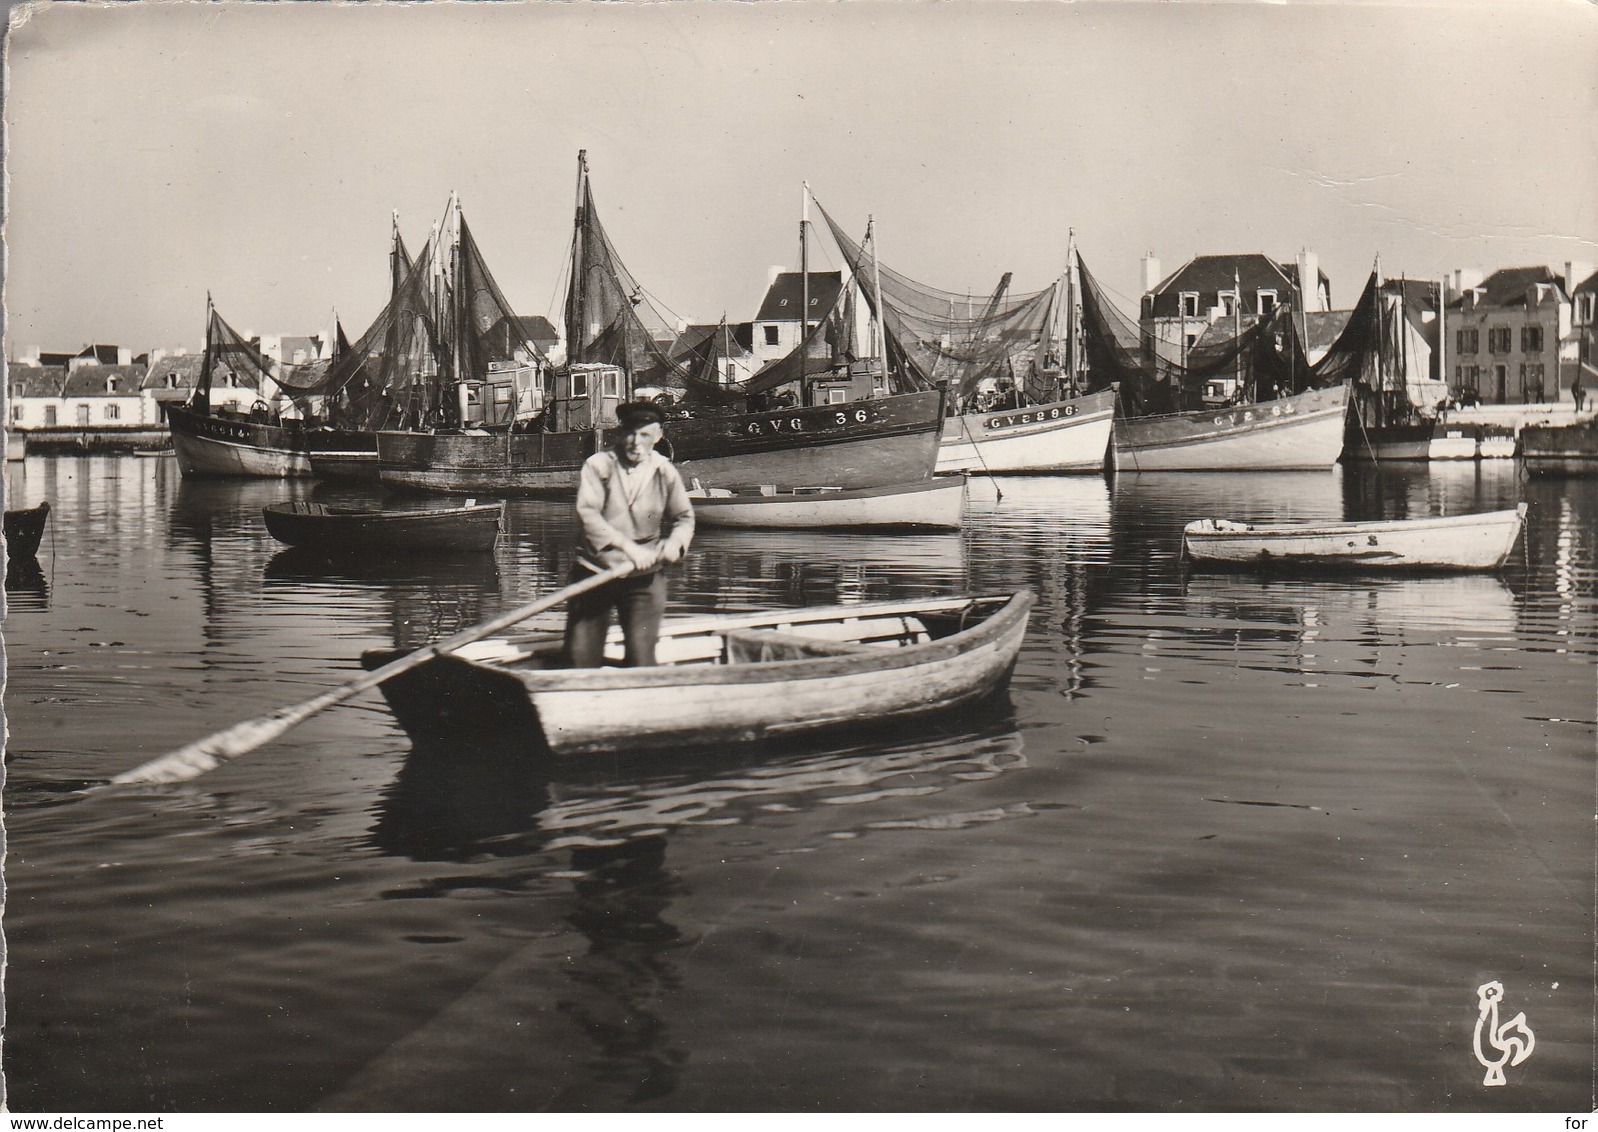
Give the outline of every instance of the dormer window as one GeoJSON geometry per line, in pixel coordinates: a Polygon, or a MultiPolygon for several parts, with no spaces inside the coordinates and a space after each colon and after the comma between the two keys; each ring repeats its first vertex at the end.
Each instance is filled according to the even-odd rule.
{"type": "Polygon", "coordinates": [[[1257,291],[1258,312],[1263,315],[1273,312],[1277,306],[1277,292],[1273,290],[1262,290],[1257,291]]]}
{"type": "Polygon", "coordinates": [[[1224,316],[1230,317],[1236,313],[1237,295],[1235,291],[1223,291],[1218,293],[1218,303],[1224,316]]]}
{"type": "Polygon", "coordinates": [[[114,375],[106,377],[105,390],[107,394],[113,394],[118,391],[119,377],[114,375]]]}
{"type": "Polygon", "coordinates": [[[1180,313],[1182,317],[1187,318],[1198,317],[1199,294],[1195,292],[1183,292],[1180,296],[1180,313]]]}

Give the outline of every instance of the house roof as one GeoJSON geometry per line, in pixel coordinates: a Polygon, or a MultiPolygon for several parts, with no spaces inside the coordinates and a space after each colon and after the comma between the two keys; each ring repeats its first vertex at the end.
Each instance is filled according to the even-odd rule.
{"type": "Polygon", "coordinates": [[[1496,271],[1481,283],[1479,288],[1483,293],[1479,305],[1502,307],[1524,307],[1527,302],[1528,291],[1534,286],[1540,284],[1552,285],[1558,298],[1563,299],[1564,295],[1559,276],[1546,266],[1537,266],[1506,268],[1496,271]]]}
{"type": "Polygon", "coordinates": [[[64,367],[12,364],[7,369],[10,396],[14,398],[31,397],[79,397],[108,395],[107,382],[112,377],[118,378],[116,395],[124,396],[137,395],[145,375],[145,367],[136,365],[106,365],[92,364],[80,365],[69,374],[64,367]]]}
{"type": "MultiPolygon", "coordinates": [[[[677,339],[672,350],[673,357],[699,352],[710,338],[720,335],[723,323],[690,324],[677,339]]],[[[737,356],[750,353],[752,349],[753,335],[753,323],[725,324],[732,344],[730,351],[726,342],[718,341],[717,345],[724,356],[737,356]]]]}
{"type": "Polygon", "coordinates": [[[164,388],[166,384],[166,375],[177,372],[180,386],[193,386],[199,374],[203,360],[200,354],[181,354],[164,357],[152,363],[148,367],[141,388],[164,388]]]}
{"type": "MultiPolygon", "coordinates": [[[[805,278],[803,272],[782,272],[777,275],[768,290],[756,316],[756,321],[800,321],[801,308],[805,278]]],[[[809,272],[809,321],[819,321],[831,309],[842,286],[842,272],[837,271],[823,273],[809,272]]]]}
{"type": "Polygon", "coordinates": [[[70,397],[105,396],[112,392],[108,387],[108,382],[115,377],[117,384],[115,395],[124,396],[136,395],[141,386],[146,367],[134,365],[112,365],[86,364],[76,368],[66,378],[61,396],[70,397]]]}
{"type": "Polygon", "coordinates": [[[119,347],[114,345],[97,344],[85,346],[75,357],[80,358],[93,358],[99,363],[109,365],[116,365],[119,354],[119,347]]]}
{"type": "Polygon", "coordinates": [[[7,365],[7,381],[10,398],[45,396],[58,396],[65,376],[65,365],[38,365],[11,363],[7,365]]]}
{"type": "Polygon", "coordinates": [[[39,366],[44,367],[64,367],[77,355],[61,352],[41,352],[39,356],[39,366]]]}
{"type": "Polygon", "coordinates": [[[1575,287],[1573,294],[1581,294],[1598,291],[1598,271],[1596,271],[1575,287]]]}
{"type": "Polygon", "coordinates": [[[1437,304],[1438,284],[1434,281],[1423,279],[1396,279],[1390,278],[1381,285],[1380,292],[1390,295],[1403,294],[1406,307],[1424,310],[1436,310],[1437,304]]]}
{"type": "Polygon", "coordinates": [[[1312,357],[1325,352],[1337,339],[1346,327],[1353,312],[1349,310],[1323,312],[1308,312],[1302,315],[1305,353],[1312,357]]]}
{"type": "Polygon", "coordinates": [[[1239,283],[1246,294],[1255,290],[1279,288],[1293,283],[1293,277],[1288,275],[1282,266],[1259,252],[1241,255],[1211,255],[1197,256],[1171,274],[1154,289],[1152,294],[1159,296],[1171,293],[1196,292],[1202,295],[1234,290],[1239,283]]]}
{"type": "Polygon", "coordinates": [[[502,317],[490,328],[489,336],[494,337],[505,331],[507,340],[513,337],[524,340],[547,352],[548,348],[559,340],[559,335],[550,321],[544,316],[507,315],[502,317]]]}
{"type": "MultiPolygon", "coordinates": [[[[1207,255],[1195,257],[1169,275],[1149,293],[1144,306],[1155,317],[1176,317],[1179,312],[1180,294],[1198,293],[1201,316],[1210,307],[1218,304],[1217,294],[1240,288],[1242,292],[1241,314],[1248,316],[1259,314],[1258,291],[1275,291],[1280,302],[1288,302],[1297,284],[1298,269],[1296,263],[1279,263],[1258,252],[1239,255],[1207,255]]],[[[1330,295],[1329,279],[1323,271],[1317,271],[1318,278],[1330,295]]]]}
{"type": "Polygon", "coordinates": [[[280,361],[292,363],[296,352],[305,351],[308,360],[314,359],[321,353],[322,339],[318,336],[298,336],[284,335],[279,338],[280,361]]]}

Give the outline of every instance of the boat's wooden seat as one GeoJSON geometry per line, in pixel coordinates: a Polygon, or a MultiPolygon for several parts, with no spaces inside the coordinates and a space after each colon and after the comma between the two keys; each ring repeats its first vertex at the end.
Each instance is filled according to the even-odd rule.
{"type": "Polygon", "coordinates": [[[751,663],[862,654],[877,651],[875,646],[851,642],[821,639],[783,631],[764,629],[733,629],[720,634],[725,642],[727,664],[751,663]]]}

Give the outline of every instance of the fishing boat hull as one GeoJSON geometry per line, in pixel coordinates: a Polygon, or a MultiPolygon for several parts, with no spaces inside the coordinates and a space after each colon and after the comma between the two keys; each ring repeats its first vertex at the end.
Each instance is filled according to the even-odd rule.
{"type": "Polygon", "coordinates": [[[262,510],[267,530],[275,539],[290,546],[332,553],[363,553],[370,550],[407,550],[423,552],[484,552],[492,549],[503,526],[504,503],[428,509],[376,510],[343,507],[313,502],[284,502],[269,505],[262,510]]]}
{"type": "Polygon", "coordinates": [[[316,478],[329,481],[374,483],[378,481],[378,457],[376,433],[368,430],[338,429],[315,429],[305,433],[305,443],[312,473],[316,478]]]}
{"type": "Polygon", "coordinates": [[[1561,426],[1523,426],[1519,436],[1520,454],[1528,473],[1541,476],[1588,476],[1598,474],[1598,417],[1580,423],[1561,426]]]}
{"type": "Polygon", "coordinates": [[[801,490],[763,494],[757,489],[736,493],[723,489],[696,489],[689,492],[697,522],[703,526],[743,529],[845,529],[870,530],[958,529],[962,523],[966,499],[966,478],[962,476],[875,488],[848,490],[801,490]]]}
{"type": "Polygon", "coordinates": [[[1118,469],[1128,471],[1258,471],[1333,468],[1343,449],[1347,388],[1339,387],[1309,391],[1277,400],[1220,409],[1118,419],[1114,423],[1114,456],[1118,469]]]}
{"type": "MultiPolygon", "coordinates": [[[[907,721],[978,703],[1005,688],[1018,655],[1035,596],[1026,589],[1008,597],[830,607],[668,621],[662,628],[659,666],[643,668],[554,669],[538,666],[535,651],[511,641],[479,642],[386,682],[381,687],[402,726],[414,735],[447,733],[485,724],[532,728],[549,752],[561,756],[698,747],[810,735],[838,729],[907,721]],[[952,631],[931,640],[921,628],[939,620],[952,631]]],[[[362,657],[369,670],[395,655],[384,651],[362,657]]]]}
{"type": "Polygon", "coordinates": [[[942,432],[936,468],[937,473],[963,473],[1034,475],[1039,474],[1087,474],[1103,472],[1113,432],[1114,392],[1105,391],[1087,396],[1002,412],[965,414],[946,419],[942,432]]]}
{"type": "MultiPolygon", "coordinates": [[[[685,475],[713,486],[752,484],[811,484],[851,489],[928,479],[935,467],[943,401],[940,392],[924,392],[832,405],[804,407],[761,413],[670,420],[665,429],[669,454],[685,475]]],[[[564,433],[435,434],[384,432],[377,433],[379,478],[384,485],[403,490],[538,495],[563,494],[575,489],[582,464],[605,441],[599,432],[564,433]]]]}
{"type": "Polygon", "coordinates": [[[7,559],[17,562],[25,562],[35,558],[42,540],[50,511],[49,502],[42,502],[34,508],[6,510],[3,515],[3,530],[7,559]]]}
{"type": "Polygon", "coordinates": [[[1184,530],[1184,551],[1195,564],[1212,568],[1347,569],[1366,571],[1492,571],[1506,562],[1524,526],[1526,504],[1513,510],[1412,520],[1344,523],[1322,526],[1292,525],[1260,526],[1209,519],[1189,523],[1184,530]]]}
{"type": "Polygon", "coordinates": [[[218,476],[264,478],[310,477],[312,472],[302,429],[236,418],[216,416],[173,405],[167,407],[166,412],[179,469],[184,476],[218,476]]]}
{"type": "MultiPolygon", "coordinates": [[[[1345,434],[1344,458],[1356,462],[1459,460],[1474,460],[1488,455],[1488,438],[1480,428],[1437,421],[1422,421],[1410,424],[1367,426],[1351,420],[1345,434]]],[[[1513,436],[1510,436],[1510,455],[1513,451],[1513,436]]],[[[1491,455],[1498,456],[1500,451],[1493,449],[1491,455]]]]}

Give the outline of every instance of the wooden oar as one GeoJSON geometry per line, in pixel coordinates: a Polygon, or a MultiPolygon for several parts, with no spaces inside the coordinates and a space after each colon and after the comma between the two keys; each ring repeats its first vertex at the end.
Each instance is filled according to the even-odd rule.
{"type": "Polygon", "coordinates": [[[174,783],[189,780],[272,740],[312,715],[355,696],[421,664],[504,629],[631,572],[631,564],[613,567],[443,640],[425,646],[312,699],[234,725],[111,778],[110,785],[174,783]]]}

